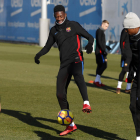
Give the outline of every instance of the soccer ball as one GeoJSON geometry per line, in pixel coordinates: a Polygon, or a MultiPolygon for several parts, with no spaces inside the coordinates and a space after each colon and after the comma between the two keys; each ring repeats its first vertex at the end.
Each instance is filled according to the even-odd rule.
{"type": "Polygon", "coordinates": [[[74,117],[71,111],[66,109],[62,110],[58,113],[57,118],[59,124],[63,125],[67,125],[71,124],[74,119],[74,117]]]}

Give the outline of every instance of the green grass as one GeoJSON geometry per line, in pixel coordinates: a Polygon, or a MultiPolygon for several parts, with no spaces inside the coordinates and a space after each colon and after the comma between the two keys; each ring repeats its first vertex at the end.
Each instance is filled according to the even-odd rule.
{"type": "Polygon", "coordinates": [[[57,121],[57,114],[60,109],[56,96],[56,78],[59,68],[60,63],[59,60],[59,52],[56,48],[52,48],[48,54],[40,58],[41,63],[38,65],[34,63],[34,56],[41,48],[37,46],[32,45],[28,45],[4,43],[0,43],[0,91],[2,111],[0,114],[0,140],[70,140],[135,140],[135,131],[130,111],[129,106],[130,95],[124,93],[124,91],[127,83],[123,83],[122,87],[122,91],[120,95],[117,95],[115,92],[117,86],[118,78],[119,74],[121,70],[120,65],[120,55],[108,55],[108,67],[104,73],[101,79],[104,84],[106,84],[106,87],[98,88],[93,85],[88,83],[89,80],[95,80],[96,64],[95,57],[94,53],[89,55],[84,52],[85,63],[84,76],[87,86],[89,98],[92,109],[92,114],[86,114],[81,111],[83,102],[80,94],[78,88],[72,79],[68,89],[68,99],[70,106],[71,111],[73,112],[78,129],[77,131],[61,138],[58,134],[66,128],[58,124],[57,121]]]}

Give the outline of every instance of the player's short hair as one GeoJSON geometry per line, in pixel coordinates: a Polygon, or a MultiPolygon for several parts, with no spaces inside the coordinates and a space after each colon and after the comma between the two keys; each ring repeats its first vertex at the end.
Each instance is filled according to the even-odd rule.
{"type": "Polygon", "coordinates": [[[106,20],[104,20],[103,19],[102,24],[105,23],[109,24],[110,23],[106,20]]]}
{"type": "Polygon", "coordinates": [[[65,7],[61,5],[56,5],[54,8],[54,13],[60,11],[66,12],[65,11],[65,7]]]}

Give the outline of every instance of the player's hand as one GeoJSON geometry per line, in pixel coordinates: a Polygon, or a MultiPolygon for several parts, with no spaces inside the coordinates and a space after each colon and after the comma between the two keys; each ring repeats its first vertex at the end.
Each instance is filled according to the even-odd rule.
{"type": "Polygon", "coordinates": [[[106,46],[106,47],[109,51],[112,50],[109,46],[106,46]]]}
{"type": "Polygon", "coordinates": [[[86,52],[87,54],[92,53],[93,50],[92,43],[88,43],[85,48],[86,50],[86,52]]]}
{"type": "Polygon", "coordinates": [[[36,64],[39,64],[40,63],[39,58],[36,54],[36,56],[34,58],[36,64]]]}

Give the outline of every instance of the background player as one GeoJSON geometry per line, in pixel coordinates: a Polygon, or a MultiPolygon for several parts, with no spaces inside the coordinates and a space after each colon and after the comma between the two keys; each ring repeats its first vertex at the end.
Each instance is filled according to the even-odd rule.
{"type": "Polygon", "coordinates": [[[121,33],[120,41],[121,55],[121,64],[122,70],[119,75],[119,79],[116,91],[117,94],[120,94],[120,91],[123,79],[124,79],[124,75],[127,73],[125,72],[129,72],[127,84],[125,92],[129,93],[131,90],[131,84],[133,78],[135,78],[131,75],[135,75],[132,73],[134,73],[133,69],[130,65],[132,57],[132,50],[130,49],[129,34],[128,34],[126,29],[123,29],[121,33]],[[130,69],[130,73],[129,71],[129,67],[130,69]]]}
{"type": "Polygon", "coordinates": [[[105,35],[104,32],[108,29],[109,25],[109,22],[107,20],[103,20],[102,23],[101,27],[98,28],[96,32],[96,47],[95,51],[96,59],[97,66],[96,73],[96,78],[94,82],[95,85],[99,87],[104,86],[101,82],[100,78],[102,74],[107,67],[107,54],[106,49],[107,47],[110,51],[110,48],[107,46],[106,45],[105,35]]]}

